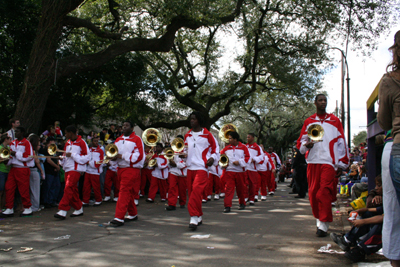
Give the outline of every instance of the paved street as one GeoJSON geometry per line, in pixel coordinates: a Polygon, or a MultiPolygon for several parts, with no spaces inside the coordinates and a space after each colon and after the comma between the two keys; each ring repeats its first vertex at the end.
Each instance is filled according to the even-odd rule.
{"type": "MultiPolygon", "coordinates": [[[[340,255],[323,254],[317,253],[317,249],[328,243],[332,243],[329,237],[319,239],[315,235],[315,222],[307,199],[295,200],[292,195],[288,195],[289,189],[285,184],[279,184],[276,196],[268,198],[266,202],[259,202],[243,211],[237,211],[237,199],[234,199],[234,206],[230,214],[223,214],[223,200],[209,202],[203,205],[204,213],[202,225],[194,232],[188,230],[189,216],[186,208],[168,212],[164,210],[165,204],[160,202],[158,196],[155,204],[148,204],[141,198],[139,208],[139,220],[118,228],[107,228],[101,226],[113,218],[115,203],[105,203],[99,207],[89,207],[84,209],[84,216],[76,218],[67,217],[66,221],[59,221],[52,217],[57,208],[44,210],[29,218],[9,218],[0,221],[0,229],[5,231],[0,234],[0,248],[14,247],[10,252],[0,251],[0,266],[70,266],[74,265],[91,266],[245,266],[352,266],[351,262],[340,255]],[[34,251],[23,253],[16,253],[20,247],[32,247],[34,251]],[[211,235],[206,239],[192,239],[192,235],[211,235]],[[71,235],[69,239],[54,240],[56,237],[71,235]]],[[[340,216],[335,218],[332,230],[339,231],[343,228],[340,216]]],[[[340,249],[336,245],[333,249],[340,249]]]]}

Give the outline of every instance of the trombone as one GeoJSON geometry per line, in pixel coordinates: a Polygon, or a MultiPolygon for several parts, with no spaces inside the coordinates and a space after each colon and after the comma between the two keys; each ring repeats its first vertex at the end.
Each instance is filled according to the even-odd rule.
{"type": "Polygon", "coordinates": [[[63,153],[67,151],[61,150],[58,149],[56,144],[51,144],[50,146],[49,144],[48,151],[47,149],[49,155],[52,156],[53,156],[58,152],[59,152],[63,153]]]}
{"type": "Polygon", "coordinates": [[[229,124],[224,124],[221,128],[219,132],[219,138],[225,143],[229,143],[229,132],[238,132],[238,130],[236,126],[234,124],[228,123],[229,124]]]}
{"type": "Polygon", "coordinates": [[[307,134],[310,140],[315,143],[323,141],[322,138],[324,135],[324,131],[323,127],[319,124],[313,124],[309,126],[307,130],[307,134]]]}
{"type": "Polygon", "coordinates": [[[219,165],[223,168],[227,167],[229,164],[229,159],[227,155],[223,154],[220,157],[219,161],[219,165]]]}
{"type": "Polygon", "coordinates": [[[118,147],[114,144],[108,144],[105,148],[105,153],[106,155],[102,161],[97,161],[96,164],[106,164],[111,160],[115,158],[118,154],[118,147]]]}

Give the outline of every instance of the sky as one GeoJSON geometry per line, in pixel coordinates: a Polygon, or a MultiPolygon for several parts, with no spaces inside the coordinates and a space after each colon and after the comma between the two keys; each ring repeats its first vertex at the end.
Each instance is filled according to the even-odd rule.
{"type": "MultiPolygon", "coordinates": [[[[352,51],[350,45],[349,48],[347,58],[349,68],[350,86],[350,94],[351,136],[353,136],[361,131],[366,130],[367,120],[367,114],[366,103],[369,97],[382,77],[386,72],[386,68],[391,59],[391,55],[388,49],[393,43],[395,33],[400,27],[396,27],[391,29],[389,36],[382,36],[379,40],[378,45],[378,49],[369,56],[365,57],[360,55],[360,51],[352,51]]],[[[328,95],[328,101],[327,112],[333,112],[336,107],[336,99],[340,107],[341,95],[341,74],[340,61],[341,53],[337,50],[333,50],[332,54],[335,58],[334,62],[335,66],[332,70],[323,77],[323,90],[327,91],[328,95]]],[[[345,109],[347,112],[347,94],[346,92],[345,109]]],[[[347,129],[346,136],[347,138],[347,129]]],[[[346,83],[345,88],[346,91],[346,83]]]]}

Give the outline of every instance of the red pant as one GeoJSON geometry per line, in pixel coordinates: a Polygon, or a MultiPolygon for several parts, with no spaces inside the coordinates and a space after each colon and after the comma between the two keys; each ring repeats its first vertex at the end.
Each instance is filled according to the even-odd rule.
{"type": "Polygon", "coordinates": [[[148,181],[150,185],[151,179],[152,174],[151,176],[152,170],[150,169],[145,168],[141,169],[141,177],[140,190],[140,194],[143,195],[145,194],[145,189],[147,182],[148,181]]]}
{"type": "Polygon", "coordinates": [[[260,181],[259,183],[260,178],[258,172],[256,171],[247,171],[248,183],[248,195],[249,201],[254,201],[256,193],[257,193],[258,196],[258,192],[260,181]]]}
{"type": "Polygon", "coordinates": [[[246,172],[232,172],[228,171],[225,173],[226,185],[225,191],[224,206],[227,207],[231,207],[232,205],[232,201],[234,194],[235,186],[236,188],[237,195],[239,199],[239,204],[244,204],[245,206],[245,199],[244,194],[246,190],[245,183],[246,176],[246,172]]]}
{"type": "Polygon", "coordinates": [[[101,202],[102,200],[101,190],[100,183],[100,175],[85,173],[85,176],[83,188],[83,200],[81,200],[85,203],[89,203],[91,188],[93,188],[94,193],[96,202],[101,202]]]}
{"type": "Polygon", "coordinates": [[[105,179],[104,190],[104,194],[109,197],[111,194],[111,189],[112,183],[114,186],[114,197],[118,197],[119,195],[119,190],[120,186],[117,174],[118,173],[111,170],[109,168],[106,173],[105,179]]]}
{"type": "Polygon", "coordinates": [[[76,210],[78,210],[82,208],[82,203],[80,199],[79,200],[78,183],[81,175],[80,172],[74,171],[70,171],[65,173],[65,183],[64,194],[59,204],[59,210],[62,210],[67,211],[72,207],[76,210]]]}
{"type": "Polygon", "coordinates": [[[327,164],[308,164],[307,169],[307,174],[309,189],[309,198],[313,213],[314,217],[318,219],[322,222],[332,222],[333,219],[331,205],[332,201],[335,197],[337,184],[337,179],[335,178],[336,172],[332,166],[327,164]]]}
{"type": "Polygon", "coordinates": [[[203,216],[202,207],[202,195],[207,185],[208,181],[208,175],[207,171],[203,170],[187,170],[187,181],[189,201],[188,202],[188,209],[190,216],[203,216]]]}
{"type": "Polygon", "coordinates": [[[157,192],[159,189],[161,199],[166,199],[166,194],[168,189],[168,185],[166,179],[160,179],[153,176],[152,175],[148,196],[148,198],[154,200],[157,192]]]}
{"type": "Polygon", "coordinates": [[[226,169],[224,169],[223,168],[222,173],[220,177],[220,193],[225,193],[226,180],[225,177],[226,169]]]}
{"type": "Polygon", "coordinates": [[[179,204],[181,205],[185,205],[186,203],[186,193],[187,189],[186,180],[188,178],[174,175],[175,174],[170,173],[169,176],[169,182],[168,201],[168,205],[171,206],[176,206],[176,205],[178,198],[178,194],[179,196],[179,204]]]}
{"type": "Polygon", "coordinates": [[[6,205],[5,205],[7,209],[12,209],[14,206],[14,202],[15,190],[17,186],[21,197],[23,207],[27,209],[31,207],[30,194],[30,168],[17,168],[13,167],[10,171],[5,185],[6,205]]]}
{"type": "Polygon", "coordinates": [[[216,175],[209,173],[208,179],[207,194],[208,195],[212,195],[214,189],[215,194],[219,194],[220,190],[220,178],[216,175]]]}
{"type": "Polygon", "coordinates": [[[259,188],[262,196],[266,196],[267,194],[267,183],[270,176],[271,171],[259,171],[260,180],[260,184],[259,188]]]}
{"type": "Polygon", "coordinates": [[[275,177],[272,171],[267,171],[267,182],[268,192],[274,192],[275,190],[276,183],[275,182],[275,177]]]}
{"type": "Polygon", "coordinates": [[[140,169],[136,168],[132,168],[128,167],[129,168],[119,168],[117,173],[120,184],[120,189],[119,196],[116,207],[115,218],[123,220],[127,211],[128,211],[128,215],[133,216],[137,216],[137,210],[134,201],[135,196],[138,194],[138,189],[135,189],[135,184],[140,184],[140,169]]]}

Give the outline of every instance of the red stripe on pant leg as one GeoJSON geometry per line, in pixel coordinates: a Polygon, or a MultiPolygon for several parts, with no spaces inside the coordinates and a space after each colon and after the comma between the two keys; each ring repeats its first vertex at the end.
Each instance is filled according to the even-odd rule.
{"type": "Polygon", "coordinates": [[[158,179],[156,177],[152,176],[151,179],[150,186],[148,194],[148,198],[149,198],[153,200],[155,199],[156,194],[158,190],[158,179]]]}
{"type": "Polygon", "coordinates": [[[140,169],[134,168],[122,168],[118,170],[118,177],[120,184],[120,189],[119,196],[116,207],[115,218],[119,219],[124,220],[125,215],[128,210],[128,205],[130,205],[129,207],[133,212],[136,208],[133,202],[134,200],[134,194],[136,193],[134,190],[134,183],[140,179],[140,169]]]}
{"type": "Polygon", "coordinates": [[[224,174],[225,182],[225,191],[224,206],[227,207],[232,207],[232,201],[236,184],[235,177],[237,173],[231,172],[227,172],[224,174]]]}
{"type": "Polygon", "coordinates": [[[168,201],[168,205],[171,206],[176,206],[177,201],[178,197],[178,179],[180,178],[170,172],[169,179],[170,180],[169,182],[168,201]]]}
{"type": "Polygon", "coordinates": [[[91,190],[91,182],[90,175],[89,173],[85,173],[84,182],[82,192],[83,196],[83,200],[81,200],[85,203],[89,203],[91,190]]]}
{"type": "Polygon", "coordinates": [[[186,203],[187,198],[186,196],[187,188],[187,184],[186,186],[187,181],[186,177],[178,177],[178,181],[179,195],[179,204],[181,205],[185,205],[186,203]]]}
{"type": "Polygon", "coordinates": [[[71,206],[75,209],[79,209],[83,206],[79,198],[78,187],[77,185],[79,181],[80,177],[80,173],[75,171],[65,172],[65,185],[63,198],[61,200],[59,204],[59,210],[63,210],[68,211],[71,207],[71,206]]]}
{"type": "Polygon", "coordinates": [[[327,164],[322,164],[320,171],[320,187],[316,195],[318,203],[319,215],[319,220],[322,222],[333,222],[332,209],[332,199],[334,199],[334,195],[336,192],[335,188],[337,185],[336,183],[337,179],[335,178],[336,172],[332,166],[327,164]]]}
{"type": "Polygon", "coordinates": [[[14,202],[15,190],[17,186],[16,177],[16,169],[18,168],[11,168],[10,172],[9,172],[5,186],[6,205],[5,205],[7,209],[11,209],[14,208],[14,202]]]}
{"type": "Polygon", "coordinates": [[[188,209],[190,216],[201,216],[203,215],[202,210],[202,195],[206,186],[207,186],[208,178],[208,174],[206,171],[202,170],[196,170],[194,176],[191,193],[190,194],[188,205],[188,209]]]}

